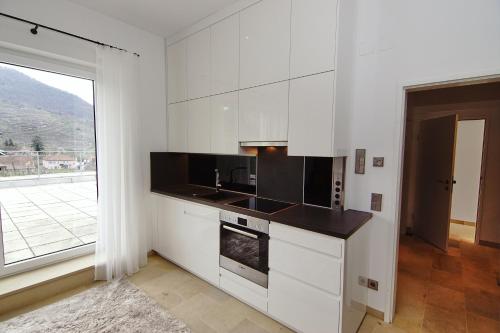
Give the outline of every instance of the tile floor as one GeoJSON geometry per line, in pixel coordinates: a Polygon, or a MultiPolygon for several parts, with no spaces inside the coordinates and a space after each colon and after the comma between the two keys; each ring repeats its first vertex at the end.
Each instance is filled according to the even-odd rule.
{"type": "Polygon", "coordinates": [[[500,253],[500,249],[496,249],[475,245],[465,242],[451,240],[449,250],[447,254],[414,237],[403,236],[400,242],[396,315],[392,325],[386,325],[373,318],[367,317],[364,322],[359,332],[363,333],[372,332],[433,332],[500,333],[500,253]]]}
{"type": "MultiPolygon", "coordinates": [[[[370,315],[366,316],[358,332],[363,333],[428,333],[454,333],[458,332],[479,333],[500,333],[500,288],[497,284],[500,270],[500,250],[454,241],[447,255],[414,237],[402,237],[400,245],[397,302],[396,313],[393,324],[388,324],[370,315]]],[[[289,329],[173,264],[158,256],[151,256],[148,265],[128,279],[178,318],[186,322],[193,332],[269,333],[278,332],[291,332],[289,329]]],[[[89,286],[55,296],[42,302],[18,311],[15,315],[29,311],[54,302],[89,288],[89,286]]],[[[5,315],[0,320],[8,319],[13,315],[5,315]]]]}
{"type": "Polygon", "coordinates": [[[89,243],[95,242],[96,232],[97,203],[96,196],[96,181],[86,182],[69,183],[0,189],[0,197],[1,215],[5,261],[7,264],[62,250],[89,243]]]}

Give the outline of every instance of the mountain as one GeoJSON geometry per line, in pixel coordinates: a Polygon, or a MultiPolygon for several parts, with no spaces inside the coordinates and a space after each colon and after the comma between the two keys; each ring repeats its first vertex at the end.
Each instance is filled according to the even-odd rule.
{"type": "Polygon", "coordinates": [[[23,150],[30,149],[31,143],[34,136],[40,136],[46,150],[94,150],[94,113],[93,106],[83,100],[79,97],[37,81],[22,73],[10,68],[0,67],[0,149],[17,150],[23,150]],[[15,146],[4,145],[11,140],[15,146]]]}

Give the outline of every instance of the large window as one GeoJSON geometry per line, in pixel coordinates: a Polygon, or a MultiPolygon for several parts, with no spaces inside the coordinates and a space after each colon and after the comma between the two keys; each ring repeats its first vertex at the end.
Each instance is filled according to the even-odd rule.
{"type": "Polygon", "coordinates": [[[15,266],[28,267],[52,257],[61,258],[79,253],[96,241],[97,207],[95,137],[94,114],[94,83],[92,79],[54,73],[0,62],[0,215],[1,221],[0,272],[15,272],[15,266]]]}

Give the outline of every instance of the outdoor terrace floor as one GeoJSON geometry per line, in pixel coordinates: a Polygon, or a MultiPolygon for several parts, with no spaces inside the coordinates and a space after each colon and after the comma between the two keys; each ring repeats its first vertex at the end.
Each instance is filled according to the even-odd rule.
{"type": "Polygon", "coordinates": [[[87,182],[66,183],[23,187],[15,187],[0,189],[0,200],[5,262],[7,264],[51,253],[86,244],[95,242],[96,238],[97,194],[95,181],[87,182]]]}

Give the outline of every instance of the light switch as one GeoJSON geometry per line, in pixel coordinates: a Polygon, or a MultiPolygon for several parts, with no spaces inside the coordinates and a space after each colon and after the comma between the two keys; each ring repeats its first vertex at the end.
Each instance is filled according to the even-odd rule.
{"type": "Polygon", "coordinates": [[[372,193],[371,198],[371,210],[374,211],[378,211],[380,212],[382,208],[382,194],[376,193],[372,193]]]}
{"type": "Polygon", "coordinates": [[[355,173],[358,174],[364,174],[365,172],[365,165],[366,149],[356,149],[355,154],[355,173]]]}

